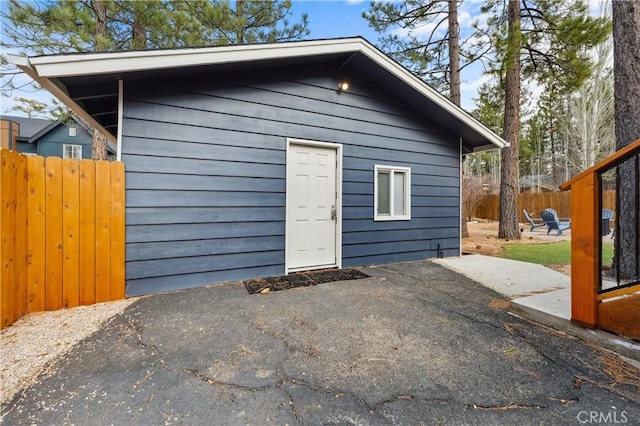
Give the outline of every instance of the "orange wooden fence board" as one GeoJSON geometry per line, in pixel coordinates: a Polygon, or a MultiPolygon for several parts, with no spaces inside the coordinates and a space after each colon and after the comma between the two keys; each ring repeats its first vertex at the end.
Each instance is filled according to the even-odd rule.
{"type": "Polygon", "coordinates": [[[81,212],[79,198],[79,160],[71,159],[63,162],[63,207],[62,211],[63,219],[62,223],[63,237],[63,308],[74,307],[79,305],[79,276],[80,254],[79,229],[79,216],[81,212]]]}
{"type": "Polygon", "coordinates": [[[125,297],[125,204],[124,163],[111,163],[111,210],[110,214],[111,220],[111,299],[121,299],[125,297]]]}
{"type": "Polygon", "coordinates": [[[95,303],[95,247],[96,243],[95,230],[95,169],[94,162],[90,160],[80,160],[80,197],[81,201],[80,228],[80,261],[79,303],[83,305],[89,305],[95,303]]]}
{"type": "Polygon", "coordinates": [[[12,280],[13,272],[13,266],[12,262],[13,250],[12,244],[13,240],[13,233],[12,222],[14,213],[13,208],[13,201],[12,184],[14,180],[13,171],[13,157],[9,151],[2,149],[0,152],[0,162],[2,169],[0,172],[0,195],[1,199],[0,208],[0,276],[0,326],[4,327],[10,324],[15,320],[13,308],[12,280]]]}
{"type": "Polygon", "coordinates": [[[46,193],[45,182],[44,157],[32,156],[28,158],[28,193],[27,197],[28,209],[27,250],[27,312],[39,312],[45,310],[45,240],[46,218],[45,197],[46,193]]]}
{"type": "Polygon", "coordinates": [[[46,196],[46,204],[45,211],[46,218],[45,241],[46,276],[45,287],[45,308],[48,310],[55,310],[63,307],[62,295],[63,279],[63,258],[62,217],[62,159],[54,157],[48,157],[45,161],[45,166],[46,174],[45,178],[46,196]]]}
{"type": "Polygon", "coordinates": [[[4,149],[0,149],[1,168],[0,173],[0,192],[2,196],[0,207],[0,279],[0,328],[6,327],[24,313],[50,310],[125,298],[125,176],[123,163],[70,159],[29,157],[4,149]]]}
{"type": "Polygon", "coordinates": [[[599,281],[600,238],[599,223],[601,214],[598,203],[594,203],[597,183],[596,175],[592,175],[574,184],[571,192],[572,204],[575,210],[574,214],[578,219],[572,221],[571,256],[572,273],[571,278],[571,314],[572,321],[591,327],[597,326],[597,297],[599,281]]]}
{"type": "Polygon", "coordinates": [[[621,298],[600,303],[598,307],[598,326],[603,329],[612,331],[632,339],[640,339],[640,293],[621,298]]]}
{"type": "Polygon", "coordinates": [[[96,181],[96,252],[95,256],[96,262],[96,302],[102,302],[111,300],[111,293],[110,289],[111,283],[111,230],[111,216],[111,194],[109,186],[111,179],[111,172],[108,161],[97,161],[95,177],[96,181]]]}
{"type": "Polygon", "coordinates": [[[27,233],[28,219],[27,212],[28,208],[27,201],[27,184],[28,180],[27,171],[27,157],[20,154],[17,158],[16,183],[16,243],[15,248],[16,252],[15,265],[16,270],[14,279],[15,299],[15,317],[23,316],[27,311],[27,233]]]}

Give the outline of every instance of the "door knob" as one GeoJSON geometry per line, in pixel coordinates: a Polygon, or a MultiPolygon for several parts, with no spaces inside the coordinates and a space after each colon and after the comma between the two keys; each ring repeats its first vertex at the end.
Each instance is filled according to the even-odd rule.
{"type": "Polygon", "coordinates": [[[336,220],[337,218],[337,214],[336,209],[334,205],[332,205],[331,208],[331,220],[336,220]]]}

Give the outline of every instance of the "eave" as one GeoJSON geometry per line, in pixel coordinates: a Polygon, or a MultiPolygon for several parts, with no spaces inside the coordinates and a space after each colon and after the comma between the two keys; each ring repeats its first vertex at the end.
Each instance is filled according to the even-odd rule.
{"type": "Polygon", "coordinates": [[[104,132],[114,142],[117,134],[118,81],[137,76],[176,75],[189,69],[206,69],[212,72],[233,69],[237,67],[284,66],[291,64],[327,61],[343,58],[349,67],[374,79],[394,93],[398,94],[418,111],[435,119],[447,130],[462,137],[465,152],[472,152],[509,146],[504,140],[381,51],[362,38],[361,37],[268,44],[242,45],[173,49],[26,57],[10,56],[10,60],[94,127],[104,132]],[[89,88],[81,93],[72,93],[74,84],[89,88]]]}

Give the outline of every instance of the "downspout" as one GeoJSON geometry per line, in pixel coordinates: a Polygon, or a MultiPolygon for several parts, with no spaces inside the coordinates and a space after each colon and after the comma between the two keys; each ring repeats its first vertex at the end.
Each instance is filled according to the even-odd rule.
{"type": "Polygon", "coordinates": [[[463,175],[463,141],[462,137],[459,137],[459,251],[458,256],[461,257],[462,255],[462,237],[463,203],[463,191],[462,193],[463,175]]]}
{"type": "Polygon", "coordinates": [[[116,160],[121,162],[122,152],[122,141],[123,119],[123,80],[118,80],[118,101],[117,124],[117,149],[116,160]]]}

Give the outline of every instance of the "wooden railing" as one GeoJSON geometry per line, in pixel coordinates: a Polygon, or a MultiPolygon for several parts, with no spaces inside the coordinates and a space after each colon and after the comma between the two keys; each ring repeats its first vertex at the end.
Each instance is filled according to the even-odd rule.
{"type": "MultiPolygon", "coordinates": [[[[571,243],[571,311],[572,321],[591,328],[600,327],[602,314],[601,310],[603,302],[610,298],[627,295],[640,291],[640,285],[629,285],[614,291],[604,292],[599,291],[601,287],[601,233],[602,195],[600,177],[601,173],[617,166],[630,159],[637,158],[640,153],[640,139],[639,139],[592,167],[559,186],[562,191],[571,189],[571,216],[572,220],[571,243]]],[[[632,212],[638,221],[638,212],[632,212]]],[[[634,306],[638,303],[637,299],[633,299],[634,306]]],[[[632,309],[629,313],[637,315],[632,309]]]]}
{"type": "Polygon", "coordinates": [[[50,157],[27,156],[5,149],[0,149],[0,236],[0,328],[4,328],[26,313],[53,310],[125,298],[125,176],[123,163],[117,162],[65,159],[50,157]]]}

